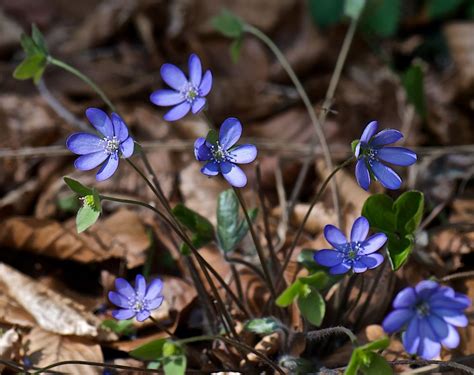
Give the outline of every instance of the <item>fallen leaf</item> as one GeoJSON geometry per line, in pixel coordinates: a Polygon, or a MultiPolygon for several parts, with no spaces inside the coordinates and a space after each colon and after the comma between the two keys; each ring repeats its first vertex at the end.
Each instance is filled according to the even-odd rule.
{"type": "MultiPolygon", "coordinates": [[[[14,359],[15,355],[19,350],[20,342],[20,336],[15,329],[12,328],[2,333],[0,337],[0,358],[5,359],[14,359]]],[[[4,365],[0,364],[0,372],[2,372],[4,368],[4,365]]]]}

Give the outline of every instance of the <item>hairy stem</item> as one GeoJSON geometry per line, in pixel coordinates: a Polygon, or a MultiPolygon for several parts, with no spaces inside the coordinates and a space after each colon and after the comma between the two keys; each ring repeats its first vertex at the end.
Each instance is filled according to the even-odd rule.
{"type": "Polygon", "coordinates": [[[333,327],[317,330],[311,331],[306,333],[306,336],[308,340],[320,340],[328,336],[336,334],[343,334],[347,335],[353,344],[353,345],[357,345],[357,338],[352,331],[345,327],[341,326],[335,326],[337,327],[333,327]]]}

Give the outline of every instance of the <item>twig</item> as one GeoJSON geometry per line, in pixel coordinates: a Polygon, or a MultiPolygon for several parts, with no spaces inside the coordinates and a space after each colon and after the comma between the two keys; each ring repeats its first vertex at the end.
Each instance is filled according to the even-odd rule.
{"type": "Polygon", "coordinates": [[[435,364],[442,368],[443,367],[453,368],[469,374],[474,374],[474,369],[465,365],[452,361],[430,360],[417,359],[413,360],[409,359],[403,359],[405,360],[388,361],[392,366],[405,364],[408,365],[430,365],[435,364]]]}
{"type": "Polygon", "coordinates": [[[474,277],[474,271],[467,271],[463,272],[460,272],[445,276],[446,277],[441,278],[441,282],[446,282],[458,279],[465,278],[470,278],[474,277]]]}

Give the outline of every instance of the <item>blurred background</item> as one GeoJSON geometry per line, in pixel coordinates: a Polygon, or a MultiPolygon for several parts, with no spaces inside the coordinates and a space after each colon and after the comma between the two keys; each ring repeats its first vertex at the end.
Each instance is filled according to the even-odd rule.
{"type": "MultiPolygon", "coordinates": [[[[179,200],[214,221],[217,193],[227,188],[221,180],[202,177],[192,152],[193,139],[206,133],[207,125],[199,116],[189,116],[171,125],[162,120],[163,111],[149,102],[151,92],[164,86],[158,71],[162,63],[171,62],[187,70],[187,58],[192,51],[200,56],[204,68],[213,71],[214,85],[208,99],[208,117],[216,124],[233,115],[244,123],[244,136],[259,145],[262,186],[272,215],[281,215],[281,192],[290,193],[299,170],[308,152],[314,129],[293,85],[273,54],[258,39],[245,35],[239,50],[231,49],[231,41],[214,30],[210,20],[225,7],[270,36],[283,52],[301,80],[318,114],[325,110],[323,102],[349,22],[343,13],[344,0],[78,0],[0,0],[0,262],[9,265],[8,272],[23,272],[49,288],[67,290],[70,297],[79,300],[91,311],[99,311],[104,302],[101,294],[110,286],[114,275],[132,272],[145,264],[150,247],[163,256],[150,270],[174,278],[178,290],[182,290],[179,261],[169,237],[154,220],[133,210],[107,206],[103,220],[81,237],[74,233],[74,214],[79,204],[64,185],[62,176],[69,175],[93,186],[95,174],[73,171],[73,157],[64,149],[65,137],[85,124],[84,110],[92,106],[103,107],[103,103],[86,84],[52,65],[47,68],[40,85],[13,79],[12,72],[24,57],[19,41],[22,32],[29,34],[33,23],[44,33],[51,53],[90,76],[109,96],[137,139],[145,143],[166,194],[173,201],[179,200]]],[[[381,128],[398,128],[406,135],[402,143],[418,151],[421,160],[403,177],[407,187],[422,190],[427,198],[423,241],[418,243],[411,263],[397,274],[398,282],[410,283],[431,274],[442,276],[450,272],[472,269],[474,234],[474,0],[369,0],[356,32],[324,128],[334,161],[343,161],[350,152],[350,142],[358,137],[369,120],[378,120],[381,128]]],[[[149,200],[153,198],[124,162],[113,179],[98,185],[100,190],[149,200]]],[[[357,217],[367,194],[357,187],[350,169],[340,179],[345,214],[357,217]]],[[[310,195],[326,173],[318,147],[316,162],[311,167],[291,223],[300,223],[310,195]]],[[[320,236],[322,225],[336,221],[329,194],[313,215],[307,229],[314,248],[324,243],[320,236]]],[[[17,297],[4,295],[0,302],[0,323],[12,324],[12,316],[5,307],[17,297]]],[[[382,295],[371,320],[381,319],[392,297],[382,295]]],[[[182,295],[172,308],[180,313],[189,306],[195,295],[182,295]]],[[[467,340],[459,350],[471,354],[474,342],[467,340]]],[[[255,187],[255,169],[249,166],[250,187],[255,187]]],[[[474,284],[467,282],[460,287],[474,295],[474,284]]],[[[255,193],[248,189],[246,197],[256,204],[255,193]]],[[[35,326],[24,319],[23,326],[35,326]]]]}

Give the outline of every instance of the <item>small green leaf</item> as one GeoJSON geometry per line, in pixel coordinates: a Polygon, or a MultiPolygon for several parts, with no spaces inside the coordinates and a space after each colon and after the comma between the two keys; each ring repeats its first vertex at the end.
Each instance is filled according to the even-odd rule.
{"type": "Polygon", "coordinates": [[[69,194],[68,196],[62,197],[57,200],[57,205],[60,210],[67,213],[76,213],[80,208],[80,202],[78,199],[76,194],[69,194]]]}
{"type": "Polygon", "coordinates": [[[81,197],[94,194],[93,193],[93,189],[85,186],[78,181],[68,177],[64,177],[65,182],[71,190],[81,197]]]}
{"type": "Polygon", "coordinates": [[[217,131],[213,129],[210,129],[206,137],[206,141],[213,145],[215,145],[218,141],[219,137],[217,131]]]}
{"type": "Polygon", "coordinates": [[[32,38],[34,42],[37,47],[44,55],[48,55],[48,51],[45,40],[43,35],[37,27],[33,23],[32,28],[32,38]]]}
{"type": "Polygon", "coordinates": [[[427,115],[426,102],[424,90],[424,78],[422,69],[419,64],[414,64],[404,72],[401,76],[401,81],[405,90],[408,101],[413,104],[418,114],[424,119],[425,119],[427,115]]]}
{"type": "Polygon", "coordinates": [[[94,224],[100,216],[100,212],[93,207],[86,204],[86,205],[82,206],[77,213],[76,220],[76,224],[77,232],[80,233],[84,231],[94,224]]]}
{"type": "Polygon", "coordinates": [[[286,307],[292,304],[295,299],[303,292],[303,289],[305,285],[303,284],[297,279],[296,281],[285,289],[276,300],[276,305],[282,307],[286,307]]]}
{"type": "Polygon", "coordinates": [[[241,37],[244,31],[244,24],[242,20],[238,17],[228,10],[223,9],[220,14],[214,17],[211,21],[213,27],[224,35],[231,38],[237,38],[241,37]]]}
{"type": "Polygon", "coordinates": [[[364,8],[366,1],[367,0],[345,0],[344,14],[349,17],[354,19],[358,19],[360,16],[364,8]]]}
{"type": "Polygon", "coordinates": [[[396,271],[406,262],[414,247],[413,236],[407,235],[401,237],[397,234],[389,232],[390,233],[386,233],[388,237],[387,251],[389,255],[389,259],[393,270],[396,271]]]}
{"type": "Polygon", "coordinates": [[[13,78],[20,80],[24,80],[36,77],[43,72],[46,65],[46,59],[44,55],[39,54],[35,54],[27,57],[20,64],[13,73],[13,78]]]}
{"type": "Polygon", "coordinates": [[[300,277],[299,279],[301,283],[308,285],[316,289],[323,289],[326,285],[329,279],[327,275],[324,271],[319,271],[304,277],[300,277]]]}
{"type": "Polygon", "coordinates": [[[102,326],[109,329],[115,333],[116,333],[120,335],[130,335],[132,334],[136,331],[133,327],[133,319],[125,320],[121,320],[119,321],[111,319],[107,319],[102,322],[101,325],[102,326]]]}
{"type": "Polygon", "coordinates": [[[314,22],[319,26],[323,28],[333,25],[341,21],[344,13],[344,0],[309,0],[309,5],[310,13],[314,22]]]}
{"type": "Polygon", "coordinates": [[[427,5],[427,11],[428,17],[432,20],[443,18],[452,14],[461,6],[464,0],[428,0],[427,5]]]}
{"type": "Polygon", "coordinates": [[[312,324],[316,326],[320,326],[323,320],[325,313],[326,306],[324,299],[321,295],[315,288],[309,287],[309,293],[301,294],[298,298],[298,306],[302,315],[312,324]]]}
{"type": "Polygon", "coordinates": [[[369,351],[374,351],[387,349],[390,344],[390,339],[388,336],[384,336],[383,338],[370,342],[360,347],[362,350],[369,351]]]}
{"type": "Polygon", "coordinates": [[[241,50],[243,41],[243,38],[237,38],[231,43],[230,48],[230,53],[232,61],[234,64],[237,63],[240,57],[241,50]]]}
{"type": "Polygon", "coordinates": [[[300,253],[297,258],[298,263],[299,263],[308,270],[314,272],[320,270],[320,268],[316,262],[314,261],[314,257],[315,251],[312,249],[303,249],[300,253]]]}
{"type": "Polygon", "coordinates": [[[391,367],[384,358],[377,354],[372,352],[367,353],[367,363],[362,363],[358,370],[365,375],[392,375],[393,371],[391,367]]]}
{"type": "Polygon", "coordinates": [[[395,210],[397,225],[397,229],[400,233],[407,234],[413,234],[419,226],[423,215],[424,205],[424,194],[418,191],[408,191],[399,196],[393,205],[395,210]]]}
{"type": "Polygon", "coordinates": [[[250,320],[245,323],[244,328],[249,331],[259,334],[264,334],[264,335],[272,333],[281,328],[281,323],[274,318],[270,317],[266,317],[264,318],[258,318],[250,320]]]}
{"type": "Polygon", "coordinates": [[[384,194],[373,194],[365,202],[362,209],[362,216],[367,218],[374,230],[386,232],[396,232],[396,217],[393,208],[393,200],[388,196],[384,194]]]}
{"type": "Polygon", "coordinates": [[[22,32],[20,39],[20,41],[21,45],[27,56],[33,56],[31,55],[41,54],[41,52],[35,44],[32,38],[27,35],[23,33],[22,32]]]}
{"type": "Polygon", "coordinates": [[[163,339],[154,340],[144,344],[140,346],[129,352],[129,355],[135,358],[142,360],[155,360],[163,356],[163,348],[168,339],[162,338],[163,339]]]}
{"type": "Polygon", "coordinates": [[[397,32],[400,20],[401,12],[401,0],[369,0],[360,21],[362,29],[370,33],[374,33],[381,37],[388,37],[392,36],[397,32]]]}
{"type": "Polygon", "coordinates": [[[354,140],[351,143],[351,147],[352,153],[355,153],[357,145],[360,143],[360,140],[358,139],[354,140]]]}
{"type": "Polygon", "coordinates": [[[184,355],[177,355],[175,356],[167,357],[163,359],[163,368],[165,375],[184,375],[186,371],[187,361],[186,356],[184,355]]]}
{"type": "Polygon", "coordinates": [[[208,220],[199,214],[183,205],[184,204],[178,203],[172,210],[173,213],[178,220],[187,228],[194,234],[198,234],[201,238],[205,239],[212,240],[214,236],[214,229],[212,223],[208,220]]]}
{"type": "Polygon", "coordinates": [[[361,364],[361,353],[362,353],[361,349],[357,348],[355,348],[352,353],[349,363],[344,372],[344,375],[357,375],[358,369],[360,368],[361,364]]]}

